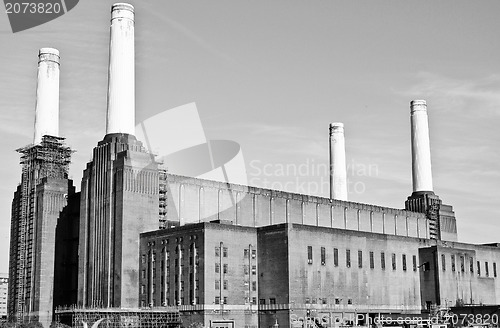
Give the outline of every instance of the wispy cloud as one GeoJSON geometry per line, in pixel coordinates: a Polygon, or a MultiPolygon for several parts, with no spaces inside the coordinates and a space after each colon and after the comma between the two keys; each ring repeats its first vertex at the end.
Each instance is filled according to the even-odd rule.
{"type": "Polygon", "coordinates": [[[500,116],[500,82],[500,75],[494,74],[473,79],[466,79],[454,78],[428,72],[420,72],[414,77],[417,81],[409,88],[405,90],[393,90],[398,94],[412,97],[421,95],[428,99],[432,99],[434,107],[438,108],[443,111],[451,111],[455,112],[460,111],[462,115],[467,116],[481,117],[500,116]],[[470,107],[473,103],[474,107],[470,107]]]}

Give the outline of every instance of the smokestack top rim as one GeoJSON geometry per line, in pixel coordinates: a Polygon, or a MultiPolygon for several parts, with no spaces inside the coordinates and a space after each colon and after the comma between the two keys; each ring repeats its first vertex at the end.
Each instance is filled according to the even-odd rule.
{"type": "Polygon", "coordinates": [[[427,100],[412,100],[410,103],[410,108],[413,109],[415,107],[421,107],[419,106],[425,107],[427,106],[426,101],[427,100]]]}
{"type": "Polygon", "coordinates": [[[116,3],[112,5],[111,10],[112,18],[128,18],[133,19],[134,15],[134,6],[128,3],[124,3],[120,2],[121,3],[116,3]],[[122,11],[129,11],[130,13],[128,14],[122,11]]]}
{"type": "Polygon", "coordinates": [[[60,55],[59,50],[58,50],[54,48],[46,47],[44,48],[40,48],[39,51],[39,56],[43,55],[44,54],[55,55],[59,57],[60,57],[60,55]]]}
{"type": "Polygon", "coordinates": [[[338,127],[342,127],[342,128],[344,127],[344,123],[338,122],[334,122],[329,124],[330,128],[338,127]]]}
{"type": "Polygon", "coordinates": [[[412,100],[410,103],[410,113],[412,114],[418,111],[419,112],[427,112],[427,107],[426,100],[412,100]]]}

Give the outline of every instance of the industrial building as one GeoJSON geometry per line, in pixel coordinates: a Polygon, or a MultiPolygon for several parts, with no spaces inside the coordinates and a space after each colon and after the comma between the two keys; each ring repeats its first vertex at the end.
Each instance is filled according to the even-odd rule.
{"type": "Polygon", "coordinates": [[[458,242],[455,213],[433,192],[427,105],[422,99],[410,102],[413,191],[401,209],[351,202],[347,198],[344,124],[330,123],[330,197],[326,198],[181,176],[165,172],[153,156],[135,136],[134,7],[120,2],[112,6],[106,132],[93,151],[92,158],[84,170],[80,192],[76,192],[67,175],[72,150],[66,146],[58,130],[59,96],[59,51],[49,48],[40,49],[34,143],[20,149],[22,169],[21,182],[14,194],[12,210],[8,308],[10,321],[26,322],[39,321],[46,327],[54,320],[80,327],[102,322],[111,327],[176,327],[199,323],[205,326],[229,328],[286,327],[365,325],[382,316],[407,316],[428,319],[451,307],[490,311],[500,305],[500,283],[497,272],[500,261],[500,244],[475,245],[458,242]]]}

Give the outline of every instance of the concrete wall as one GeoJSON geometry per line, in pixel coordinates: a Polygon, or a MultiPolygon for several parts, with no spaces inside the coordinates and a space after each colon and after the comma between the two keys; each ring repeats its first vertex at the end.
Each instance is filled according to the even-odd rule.
{"type": "Polygon", "coordinates": [[[457,306],[465,304],[500,304],[500,280],[499,276],[500,272],[500,248],[494,249],[490,247],[483,247],[479,246],[471,247],[471,245],[457,243],[451,247],[439,246],[437,252],[439,268],[440,300],[442,305],[457,306]],[[443,254],[446,262],[445,270],[443,270],[442,259],[443,254]],[[455,270],[452,270],[452,256],[454,256],[455,262],[455,270]],[[472,273],[470,269],[470,262],[471,258],[473,264],[472,273]],[[496,278],[492,266],[496,265],[496,278]],[[488,275],[486,275],[486,264],[488,264],[488,275]],[[464,258],[464,267],[460,264],[464,258]],[[480,268],[480,272],[478,272],[478,261],[480,268]]]}
{"type": "Polygon", "coordinates": [[[170,289],[166,296],[169,300],[165,304],[178,306],[181,311],[184,323],[201,322],[208,327],[211,321],[234,321],[235,327],[258,326],[257,305],[249,304],[255,296],[256,303],[258,299],[258,274],[257,234],[254,228],[226,224],[210,223],[188,224],[183,226],[141,234],[140,254],[141,258],[140,269],[140,294],[140,306],[160,306],[164,304],[163,293],[165,286],[161,281],[169,281],[170,289]],[[197,266],[189,259],[190,255],[186,250],[195,243],[199,257],[197,266]],[[160,260],[167,250],[170,255],[170,275],[163,280],[161,276],[167,269],[166,263],[160,260]],[[185,255],[181,259],[175,250],[181,244],[185,255]],[[192,280],[192,273],[196,273],[194,280],[198,280],[198,290],[193,287],[192,280]],[[190,292],[199,300],[193,303],[190,292]],[[176,290],[182,299],[175,299],[176,290]],[[179,289],[181,280],[185,289],[179,289]],[[153,252],[156,260],[152,262],[153,252]],[[228,304],[222,304],[225,299],[228,304]],[[165,264],[165,271],[161,269],[165,264]],[[179,265],[175,265],[177,260],[179,265]],[[216,280],[218,286],[216,290],[216,280]]]}
{"type": "Polygon", "coordinates": [[[68,202],[66,198],[69,189],[72,189],[72,180],[60,179],[44,178],[42,182],[37,186],[36,203],[37,207],[35,225],[35,241],[34,268],[35,266],[33,293],[31,311],[35,317],[35,321],[41,322],[44,327],[48,327],[52,321],[53,309],[53,298],[55,250],[56,224],[61,212],[68,202]]]}
{"type": "Polygon", "coordinates": [[[332,305],[344,311],[356,309],[360,310],[384,312],[416,311],[420,310],[420,283],[418,271],[413,269],[413,256],[418,256],[419,239],[395,237],[379,234],[369,234],[350,231],[326,229],[322,228],[302,226],[294,226],[288,229],[289,238],[290,302],[297,304],[303,304],[332,305]],[[308,260],[308,246],[312,247],[313,257],[311,264],[308,260]],[[338,266],[334,262],[334,249],[338,249],[338,266]],[[321,248],[325,249],[325,262],[321,262],[321,248]],[[381,264],[381,255],[383,251],[385,258],[385,270],[381,264]],[[395,253],[396,269],[392,269],[392,257],[395,253]],[[347,265],[347,253],[348,249],[350,253],[350,266],[347,265]],[[406,255],[406,271],[403,267],[403,255],[406,255]],[[370,262],[370,252],[373,252],[373,269],[370,262]],[[361,263],[357,260],[361,251],[361,263]]]}
{"type": "Polygon", "coordinates": [[[280,191],[237,185],[167,174],[168,202],[167,220],[178,221],[182,224],[213,221],[218,219],[230,221],[237,225],[259,227],[282,223],[297,223],[314,226],[331,227],[349,230],[363,231],[422,238],[429,238],[429,231],[427,221],[424,214],[377,206],[290,193],[280,191]]]}

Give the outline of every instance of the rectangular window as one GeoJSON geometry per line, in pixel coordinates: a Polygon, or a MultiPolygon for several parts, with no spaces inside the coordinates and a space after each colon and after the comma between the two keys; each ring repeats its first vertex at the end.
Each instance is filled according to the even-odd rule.
{"type": "Polygon", "coordinates": [[[460,268],[461,272],[465,272],[465,260],[464,256],[460,256],[460,268]]]}
{"type": "Polygon", "coordinates": [[[141,278],[144,279],[146,278],[146,272],[147,271],[143,270],[141,272],[141,278]]]}
{"type": "Polygon", "coordinates": [[[223,264],[223,273],[226,274],[228,273],[228,264],[223,264]]]}
{"type": "Polygon", "coordinates": [[[219,263],[215,263],[215,273],[220,273],[220,264],[219,263]]]}
{"type": "Polygon", "coordinates": [[[256,265],[252,265],[252,275],[256,275],[256,265]]]}
{"type": "Polygon", "coordinates": [[[217,296],[215,298],[215,304],[218,304],[216,305],[220,304],[220,298],[221,297],[217,296]]]}
{"type": "Polygon", "coordinates": [[[226,290],[228,289],[228,280],[224,280],[223,283],[223,289],[226,290]]]}
{"type": "Polygon", "coordinates": [[[452,254],[451,257],[451,266],[452,272],[455,272],[456,271],[455,260],[455,255],[452,254]]]}
{"type": "Polygon", "coordinates": [[[257,289],[256,283],[254,280],[252,283],[252,291],[256,291],[257,289]]]}
{"type": "Polygon", "coordinates": [[[257,298],[256,297],[252,297],[252,304],[255,305],[256,305],[257,301],[257,298]]]}
{"type": "Polygon", "coordinates": [[[259,299],[259,305],[265,305],[266,304],[265,299],[259,299]]]}
{"type": "Polygon", "coordinates": [[[142,255],[141,259],[142,263],[146,263],[146,255],[142,255]]]}
{"type": "Polygon", "coordinates": [[[496,279],[497,276],[497,267],[495,261],[493,264],[493,274],[496,279]]]}
{"type": "Polygon", "coordinates": [[[334,266],[336,266],[337,267],[339,263],[338,250],[337,248],[334,248],[334,266]]]}
{"type": "Polygon", "coordinates": [[[349,267],[351,266],[350,251],[348,248],[346,251],[346,267],[350,268],[349,267]]]}
{"type": "Polygon", "coordinates": [[[220,289],[220,280],[215,280],[215,289],[218,290],[220,289]]]}
{"type": "Polygon", "coordinates": [[[406,255],[404,254],[402,254],[402,265],[403,271],[407,271],[406,255]]]}
{"type": "Polygon", "coordinates": [[[156,254],[154,253],[152,253],[152,262],[155,262],[156,260],[156,254]]]}
{"type": "Polygon", "coordinates": [[[384,270],[385,270],[385,253],[383,252],[381,252],[381,269],[384,270]]]}
{"type": "Polygon", "coordinates": [[[225,297],[223,297],[223,304],[228,304],[228,299],[225,295],[225,297]]]}
{"type": "Polygon", "coordinates": [[[363,267],[363,255],[361,250],[358,250],[358,267],[361,268],[363,267]]]}
{"type": "Polygon", "coordinates": [[[249,256],[249,249],[244,249],[244,258],[248,258],[249,256]]]}
{"type": "Polygon", "coordinates": [[[485,276],[488,277],[489,277],[489,266],[488,262],[485,262],[485,276]]]}
{"type": "Polygon", "coordinates": [[[479,277],[481,274],[480,265],[480,261],[477,261],[477,273],[479,277]]]}
{"type": "Polygon", "coordinates": [[[244,273],[245,275],[249,274],[249,266],[248,265],[244,265],[244,273]]]}
{"type": "Polygon", "coordinates": [[[228,257],[228,248],[227,247],[223,247],[223,257],[226,257],[224,258],[228,257]]]}
{"type": "Polygon", "coordinates": [[[275,305],[276,303],[276,299],[274,298],[270,298],[270,303],[271,305],[275,305]]]}
{"type": "Polygon", "coordinates": [[[470,269],[470,273],[473,273],[474,271],[474,260],[472,256],[470,259],[470,265],[469,263],[470,269]]]}
{"type": "Polygon", "coordinates": [[[413,271],[417,271],[417,259],[416,255],[413,255],[413,271]]]}
{"type": "Polygon", "coordinates": [[[374,252],[370,251],[369,253],[370,263],[370,269],[374,269],[374,252]]]}
{"type": "Polygon", "coordinates": [[[313,263],[313,259],[312,246],[307,246],[307,252],[308,260],[308,264],[312,264],[313,263]]]}
{"type": "Polygon", "coordinates": [[[326,252],[325,247],[321,247],[321,265],[325,265],[326,263],[326,252]]]}
{"type": "Polygon", "coordinates": [[[392,258],[392,269],[395,270],[396,270],[397,266],[396,268],[396,254],[394,253],[393,252],[391,256],[392,258]]]}
{"type": "Polygon", "coordinates": [[[446,258],[445,254],[441,254],[442,266],[442,271],[446,271],[446,258]]]}
{"type": "Polygon", "coordinates": [[[335,303],[336,305],[340,304],[340,299],[339,298],[335,298],[335,303]]]}
{"type": "Polygon", "coordinates": [[[254,248],[252,251],[252,259],[255,259],[256,257],[256,251],[254,248]]]}
{"type": "Polygon", "coordinates": [[[220,248],[216,246],[215,249],[215,257],[220,257],[220,248]]]}

